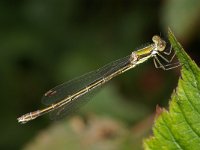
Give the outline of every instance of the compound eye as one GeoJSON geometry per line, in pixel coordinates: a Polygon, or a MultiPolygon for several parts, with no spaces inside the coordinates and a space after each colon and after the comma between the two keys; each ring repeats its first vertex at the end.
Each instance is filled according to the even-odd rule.
{"type": "Polygon", "coordinates": [[[155,43],[157,43],[161,40],[159,36],[155,35],[152,37],[152,41],[155,43]]]}
{"type": "Polygon", "coordinates": [[[162,51],[165,49],[166,45],[166,43],[164,41],[160,43],[159,46],[159,50],[162,51]]]}

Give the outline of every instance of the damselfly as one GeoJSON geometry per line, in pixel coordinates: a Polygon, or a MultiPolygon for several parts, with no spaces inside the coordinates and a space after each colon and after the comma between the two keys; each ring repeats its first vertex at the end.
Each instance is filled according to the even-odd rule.
{"type": "Polygon", "coordinates": [[[42,100],[42,101],[49,106],[46,108],[32,112],[26,114],[18,118],[18,122],[25,123],[38,117],[49,112],[53,112],[55,117],[59,117],[67,114],[73,107],[81,102],[83,97],[94,90],[96,88],[102,85],[110,80],[114,77],[125,72],[130,69],[133,68],[139,64],[144,62],[150,58],[153,58],[154,63],[156,68],[160,68],[164,70],[168,70],[179,66],[179,63],[173,64],[171,63],[175,55],[175,52],[171,59],[167,59],[164,55],[170,55],[171,49],[167,52],[165,51],[166,47],[166,42],[159,37],[160,36],[155,35],[152,39],[153,43],[146,46],[133,52],[128,56],[110,63],[99,69],[95,71],[89,73],[70,81],[57,86],[44,94],[42,100]],[[168,63],[166,66],[162,64],[163,60],[168,63]],[[159,60],[162,59],[162,61],[159,60]]]}

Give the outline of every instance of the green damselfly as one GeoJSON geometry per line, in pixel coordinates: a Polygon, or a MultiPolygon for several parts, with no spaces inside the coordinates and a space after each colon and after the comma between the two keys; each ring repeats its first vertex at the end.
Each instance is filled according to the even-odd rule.
{"type": "Polygon", "coordinates": [[[17,119],[21,123],[25,123],[38,117],[49,112],[53,112],[55,117],[59,117],[67,114],[68,110],[72,109],[74,105],[78,104],[84,96],[91,92],[96,88],[102,85],[110,80],[114,77],[125,72],[130,69],[133,68],[139,64],[144,62],[150,58],[153,58],[154,63],[156,68],[160,68],[164,70],[168,70],[179,66],[179,63],[176,63],[176,65],[172,64],[171,63],[176,53],[172,56],[170,60],[163,56],[166,55],[170,55],[171,51],[166,52],[166,42],[158,36],[156,34],[152,39],[153,43],[146,46],[131,53],[131,55],[125,57],[110,63],[99,69],[89,73],[70,81],[57,86],[44,94],[42,100],[44,103],[48,105],[46,108],[25,114],[17,119]],[[167,65],[163,65],[159,59],[159,58],[168,63],[167,65]]]}

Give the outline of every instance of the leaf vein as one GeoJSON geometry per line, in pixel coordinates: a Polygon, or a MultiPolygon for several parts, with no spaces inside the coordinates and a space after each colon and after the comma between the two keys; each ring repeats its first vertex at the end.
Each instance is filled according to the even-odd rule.
{"type": "MultiPolygon", "coordinates": [[[[182,108],[179,104],[180,103],[177,103],[179,108],[180,108],[181,112],[182,112],[182,116],[183,116],[185,121],[188,125],[191,130],[192,132],[193,130],[193,134],[194,132],[197,137],[200,137],[200,136],[192,126],[191,123],[190,124],[182,108]]],[[[177,97],[179,100],[181,99],[177,96],[177,97]]]]}
{"type": "Polygon", "coordinates": [[[163,121],[164,121],[169,132],[172,138],[172,142],[175,144],[178,149],[183,150],[182,145],[181,147],[180,142],[179,144],[173,133],[167,124],[167,123],[164,118],[163,116],[163,121]]]}
{"type": "MultiPolygon", "coordinates": [[[[199,137],[200,137],[200,136],[196,130],[192,127],[192,125],[188,120],[181,106],[178,104],[179,107],[182,113],[185,120],[193,132],[199,137]]],[[[196,109],[193,105],[189,99],[187,94],[186,93],[184,88],[183,87],[182,85],[183,91],[190,105],[192,106],[193,110],[196,110],[196,109]]],[[[181,99],[177,96],[177,97],[179,100],[181,99]]],[[[198,113],[199,115],[199,113],[197,110],[198,113]]]]}
{"type": "Polygon", "coordinates": [[[182,87],[184,94],[192,108],[192,109],[198,113],[199,116],[200,114],[200,113],[196,107],[195,106],[190,99],[190,98],[187,93],[183,85],[182,87]]]}

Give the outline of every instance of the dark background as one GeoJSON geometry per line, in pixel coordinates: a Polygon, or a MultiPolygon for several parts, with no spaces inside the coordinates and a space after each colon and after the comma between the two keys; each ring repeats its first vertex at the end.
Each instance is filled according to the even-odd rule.
{"type": "Polygon", "coordinates": [[[0,87],[1,105],[0,114],[1,120],[0,127],[1,131],[0,142],[0,149],[12,150],[19,149],[77,149],[81,148],[90,149],[142,149],[142,139],[150,135],[156,104],[167,108],[169,99],[172,92],[176,87],[179,75],[179,69],[165,71],[155,68],[151,60],[133,69],[114,79],[98,92],[92,101],[70,118],[56,122],[49,120],[48,115],[39,118],[29,123],[22,125],[17,122],[17,117],[25,113],[45,107],[39,102],[43,94],[51,88],[61,83],[98,68],[112,61],[130,54],[134,50],[150,42],[153,35],[158,34],[167,39],[167,29],[170,27],[189,55],[199,64],[200,31],[199,27],[200,23],[200,2],[197,0],[184,0],[180,1],[172,0],[137,0],[135,1],[127,0],[31,0],[25,1],[21,0],[17,1],[13,0],[0,0],[0,87]],[[115,129],[121,133],[115,134],[115,129]],[[93,134],[89,134],[92,128],[93,134]],[[91,142],[83,141],[87,139],[91,142]],[[109,124],[110,121],[115,123],[109,124]],[[102,124],[104,121],[106,125],[102,124]]]}

